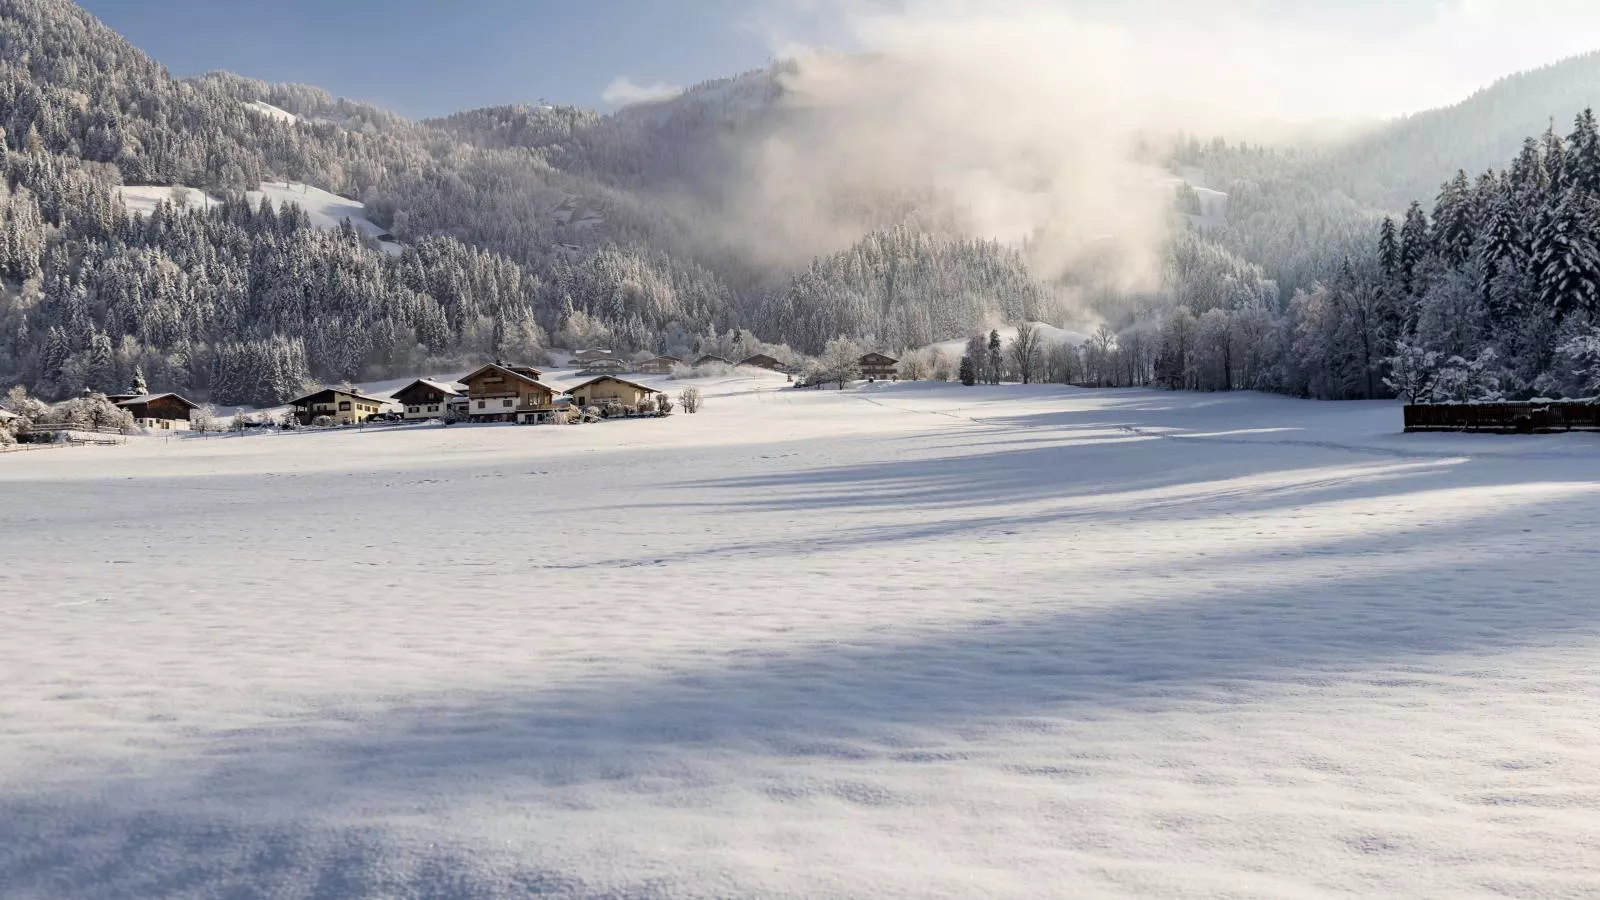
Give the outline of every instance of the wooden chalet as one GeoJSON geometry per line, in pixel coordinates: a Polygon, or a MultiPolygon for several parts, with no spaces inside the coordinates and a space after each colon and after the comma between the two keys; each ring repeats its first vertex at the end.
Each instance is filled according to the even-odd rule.
{"type": "Polygon", "coordinates": [[[557,404],[556,397],[563,392],[541,381],[542,371],[526,366],[492,363],[462,378],[469,404],[468,414],[472,422],[513,422],[527,424],[540,424],[559,421],[565,408],[557,404]]]}
{"type": "Polygon", "coordinates": [[[693,365],[699,367],[712,364],[733,365],[731,361],[719,356],[708,354],[696,360],[693,365]]]}
{"type": "Polygon", "coordinates": [[[390,401],[339,388],[326,388],[289,402],[294,414],[301,425],[312,425],[318,418],[326,416],[339,425],[357,424],[365,421],[382,410],[383,406],[390,401]]]}
{"type": "Polygon", "coordinates": [[[645,361],[637,366],[638,371],[643,374],[660,375],[670,375],[675,366],[682,365],[683,361],[679,358],[667,355],[661,355],[645,361]]]}
{"type": "Polygon", "coordinates": [[[646,398],[664,393],[659,390],[639,383],[613,376],[600,376],[589,380],[569,389],[568,393],[577,407],[619,405],[626,410],[636,409],[646,398]]]}
{"type": "Polygon", "coordinates": [[[191,426],[191,413],[200,406],[175,393],[162,393],[133,396],[119,395],[112,399],[118,407],[126,411],[132,416],[137,427],[153,430],[189,430],[191,426]]]}
{"type": "Polygon", "coordinates": [[[582,376],[618,374],[623,374],[629,371],[631,367],[626,360],[616,357],[609,356],[595,358],[581,364],[578,374],[582,376]]]}
{"type": "Polygon", "coordinates": [[[786,371],[786,367],[775,358],[765,354],[755,354],[740,361],[737,365],[755,367],[780,372],[786,371]]]}
{"type": "Polygon", "coordinates": [[[883,354],[874,352],[866,354],[859,359],[858,366],[861,377],[870,380],[898,380],[898,360],[883,354]]]}
{"type": "Polygon", "coordinates": [[[597,360],[615,358],[615,354],[609,349],[592,348],[579,351],[571,357],[571,361],[573,365],[580,365],[597,360]]]}
{"type": "Polygon", "coordinates": [[[466,387],[454,383],[428,379],[419,379],[392,394],[394,401],[403,405],[403,417],[409,421],[423,421],[441,418],[449,412],[451,401],[464,398],[466,387]]]}

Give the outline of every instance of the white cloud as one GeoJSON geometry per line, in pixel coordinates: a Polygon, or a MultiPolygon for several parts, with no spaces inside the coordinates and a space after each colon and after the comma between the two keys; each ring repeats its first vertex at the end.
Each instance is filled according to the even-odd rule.
{"type": "Polygon", "coordinates": [[[636,84],[629,76],[619,75],[602,91],[601,98],[606,104],[614,106],[624,106],[674,97],[684,92],[682,87],[659,82],[648,85],[636,84]]]}
{"type": "Polygon", "coordinates": [[[1091,34],[1118,45],[1123,65],[1112,65],[1107,72],[1198,103],[1245,108],[1256,115],[1295,120],[1363,116],[1390,116],[1453,103],[1500,77],[1600,48],[1600,18],[1592,0],[1248,0],[915,0],[766,0],[763,16],[754,19],[775,55],[794,56],[797,46],[825,44],[845,50],[878,51],[909,28],[959,21],[984,30],[1018,23],[1067,36],[1059,54],[1099,50],[1071,38],[1091,34]]]}

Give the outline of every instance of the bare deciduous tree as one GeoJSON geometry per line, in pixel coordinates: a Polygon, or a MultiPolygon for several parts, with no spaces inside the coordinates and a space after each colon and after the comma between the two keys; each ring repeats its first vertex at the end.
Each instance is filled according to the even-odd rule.
{"type": "Polygon", "coordinates": [[[1037,325],[1024,321],[1019,323],[1016,329],[1016,335],[1008,347],[1009,354],[1023,384],[1030,384],[1038,369],[1042,354],[1041,335],[1037,325]]]}

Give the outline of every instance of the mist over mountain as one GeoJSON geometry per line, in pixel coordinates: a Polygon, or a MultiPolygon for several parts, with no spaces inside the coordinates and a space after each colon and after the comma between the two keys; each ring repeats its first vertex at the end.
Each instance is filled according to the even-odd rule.
{"type": "MultiPolygon", "coordinates": [[[[1373,261],[1379,223],[1463,170],[1506,166],[1528,138],[1600,99],[1600,54],[1580,57],[1504,80],[1457,105],[1376,125],[1355,137],[1298,144],[1260,143],[1239,98],[1224,109],[1126,70],[1117,42],[1068,20],[872,20],[873,53],[810,53],[608,114],[550,104],[492,107],[416,122],[303,85],[273,85],[222,72],[180,80],[68,0],[0,0],[0,109],[7,188],[0,256],[0,377],[52,396],[121,384],[141,370],[155,389],[178,389],[231,402],[279,401],[306,383],[441,370],[485,356],[537,358],[545,346],[605,343],[624,351],[688,353],[738,337],[818,354],[828,339],[844,335],[892,352],[964,336],[1024,317],[1123,337],[1125,381],[1150,382],[1172,352],[1156,339],[1175,313],[1264,316],[1282,331],[1295,298],[1373,261]],[[246,196],[264,182],[327,190],[362,204],[361,215],[395,240],[383,245],[356,229],[318,229],[303,209],[263,207],[246,196]],[[162,204],[148,215],[129,215],[124,185],[186,186],[204,191],[216,205],[162,204]]],[[[1339,396],[1261,364],[1239,385],[1339,396]]]]}

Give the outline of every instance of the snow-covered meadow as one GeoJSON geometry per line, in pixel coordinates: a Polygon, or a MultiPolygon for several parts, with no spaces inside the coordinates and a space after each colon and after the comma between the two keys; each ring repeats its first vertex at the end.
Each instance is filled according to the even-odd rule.
{"type": "Polygon", "coordinates": [[[780,376],[707,381],[704,413],[570,428],[431,427],[151,441],[0,456],[0,897],[240,897],[1585,897],[1600,893],[1600,437],[1401,436],[1395,404],[1320,404],[1261,396],[908,384],[848,391],[784,390],[780,376]]]}

